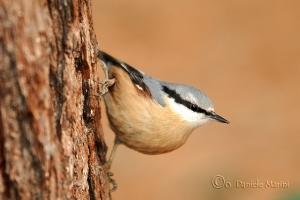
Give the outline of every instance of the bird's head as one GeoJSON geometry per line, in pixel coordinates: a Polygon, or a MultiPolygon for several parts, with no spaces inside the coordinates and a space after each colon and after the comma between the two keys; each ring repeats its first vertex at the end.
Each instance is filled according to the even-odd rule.
{"type": "Polygon", "coordinates": [[[167,102],[173,111],[175,112],[186,121],[196,127],[197,127],[211,120],[214,120],[223,123],[229,123],[229,121],[219,115],[215,113],[213,104],[211,100],[207,96],[197,89],[190,86],[176,84],[164,83],[162,85],[162,91],[166,94],[168,101],[167,102]]]}

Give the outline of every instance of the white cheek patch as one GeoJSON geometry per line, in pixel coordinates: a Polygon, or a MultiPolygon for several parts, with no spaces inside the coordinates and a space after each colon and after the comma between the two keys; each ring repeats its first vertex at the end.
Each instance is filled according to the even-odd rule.
{"type": "Polygon", "coordinates": [[[183,105],[177,103],[171,98],[167,98],[169,106],[170,106],[172,110],[178,114],[182,119],[190,123],[195,126],[198,126],[203,124],[207,122],[208,120],[208,119],[204,114],[200,113],[194,112],[183,105]]]}

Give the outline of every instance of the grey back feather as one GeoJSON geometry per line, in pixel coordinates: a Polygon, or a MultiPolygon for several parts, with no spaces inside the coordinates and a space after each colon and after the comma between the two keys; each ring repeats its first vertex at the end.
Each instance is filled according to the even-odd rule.
{"type": "Polygon", "coordinates": [[[158,80],[154,79],[151,77],[144,75],[144,82],[148,88],[151,93],[153,99],[158,103],[163,106],[166,106],[166,102],[164,100],[162,90],[162,86],[160,82],[158,80]]]}
{"type": "Polygon", "coordinates": [[[180,98],[193,104],[195,104],[201,108],[206,110],[213,107],[211,100],[203,93],[197,89],[193,87],[181,84],[175,84],[157,80],[149,76],[145,75],[145,74],[126,63],[121,61],[102,51],[98,51],[98,58],[107,63],[108,67],[113,66],[121,67],[125,71],[127,72],[134,84],[135,84],[142,88],[146,92],[150,92],[152,99],[158,103],[162,106],[166,106],[166,102],[164,100],[164,96],[167,95],[163,90],[163,87],[166,87],[176,93],[175,95],[180,98]]]}

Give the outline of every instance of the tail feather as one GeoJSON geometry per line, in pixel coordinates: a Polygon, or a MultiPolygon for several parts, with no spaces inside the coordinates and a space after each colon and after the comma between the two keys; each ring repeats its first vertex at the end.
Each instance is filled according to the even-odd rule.
{"type": "MultiPolygon", "coordinates": [[[[103,51],[99,50],[97,54],[98,58],[107,64],[109,64],[122,67],[121,65],[121,61],[120,61],[107,53],[103,51]]],[[[128,71],[125,69],[124,69],[124,70],[128,71]]]]}
{"type": "Polygon", "coordinates": [[[107,53],[103,51],[99,50],[97,54],[98,58],[107,64],[108,66],[111,65],[122,68],[123,70],[127,72],[131,80],[134,84],[138,86],[149,95],[151,96],[150,90],[149,89],[145,83],[144,80],[144,74],[138,70],[128,64],[117,59],[107,53]]]}

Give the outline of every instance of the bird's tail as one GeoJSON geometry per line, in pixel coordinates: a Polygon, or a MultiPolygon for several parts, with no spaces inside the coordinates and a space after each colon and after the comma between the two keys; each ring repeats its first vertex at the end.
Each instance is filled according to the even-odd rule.
{"type": "Polygon", "coordinates": [[[121,65],[122,62],[114,57],[103,51],[99,50],[98,49],[97,56],[98,58],[108,65],[113,65],[123,68],[123,70],[127,71],[128,70],[121,65]]]}
{"type": "Polygon", "coordinates": [[[150,94],[150,93],[148,88],[144,82],[144,76],[143,72],[140,71],[126,63],[121,61],[117,59],[105,52],[100,50],[99,49],[97,55],[99,59],[103,61],[108,67],[112,66],[119,67],[125,71],[129,76],[133,83],[139,86],[145,91],[150,94]]]}
{"type": "Polygon", "coordinates": [[[135,82],[140,82],[143,78],[144,75],[143,72],[140,71],[126,63],[114,57],[103,51],[99,50],[98,51],[97,55],[100,60],[101,60],[109,66],[114,66],[122,68],[123,70],[127,72],[131,79],[135,82]]]}

